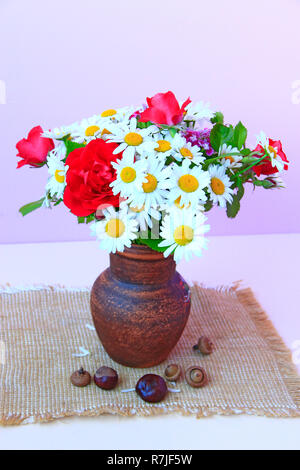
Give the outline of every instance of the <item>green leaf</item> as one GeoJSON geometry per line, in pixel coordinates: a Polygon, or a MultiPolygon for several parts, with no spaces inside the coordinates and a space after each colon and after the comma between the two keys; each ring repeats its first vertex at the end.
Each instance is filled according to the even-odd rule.
{"type": "Polygon", "coordinates": [[[251,150],[247,148],[243,149],[239,152],[244,156],[248,156],[251,152],[251,150]]]}
{"type": "Polygon", "coordinates": [[[140,238],[137,238],[136,241],[135,239],[133,243],[139,245],[143,245],[144,244],[140,238]]]}
{"type": "Polygon", "coordinates": [[[208,199],[204,205],[204,209],[206,213],[207,212],[212,209],[213,205],[213,201],[209,199],[208,199]]]}
{"type": "Polygon", "coordinates": [[[239,150],[244,146],[247,136],[247,130],[240,120],[239,122],[234,129],[233,144],[235,148],[236,146],[239,150]]]}
{"type": "Polygon", "coordinates": [[[256,186],[260,186],[266,189],[270,189],[270,188],[274,187],[274,184],[270,181],[266,179],[264,180],[253,180],[253,184],[256,186]]]}
{"type": "Polygon", "coordinates": [[[96,215],[92,214],[87,217],[86,216],[86,220],[85,223],[87,224],[95,220],[95,216],[96,215]]]}
{"type": "Polygon", "coordinates": [[[163,252],[169,247],[161,247],[157,246],[162,242],[162,239],[152,239],[147,238],[143,239],[140,239],[141,244],[143,244],[149,247],[155,251],[159,252],[163,252]]]}
{"type": "Polygon", "coordinates": [[[146,127],[146,123],[142,122],[137,122],[137,127],[140,129],[145,129],[146,127]]]}
{"type": "Polygon", "coordinates": [[[244,187],[241,181],[239,181],[238,186],[239,189],[238,190],[236,195],[239,201],[241,200],[244,195],[245,189],[244,191],[244,187]]]}
{"type": "Polygon", "coordinates": [[[93,221],[94,219],[95,221],[95,216],[96,215],[92,214],[86,217],[77,217],[78,223],[80,224],[85,223],[87,224],[93,221]]]}
{"type": "Polygon", "coordinates": [[[85,144],[82,144],[74,142],[70,140],[64,140],[64,141],[66,148],[66,157],[74,150],[78,148],[86,147],[85,146],[85,144]]]}
{"type": "Polygon", "coordinates": [[[153,124],[152,123],[151,121],[143,122],[138,121],[137,123],[137,127],[141,129],[144,129],[149,127],[153,124]]]}
{"type": "Polygon", "coordinates": [[[19,209],[19,212],[24,216],[37,209],[41,207],[45,199],[45,197],[44,197],[40,199],[40,200],[32,202],[23,206],[19,209]]]}
{"type": "Polygon", "coordinates": [[[60,199],[58,200],[52,205],[56,206],[60,204],[62,201],[63,203],[63,199],[60,199]]]}
{"type": "Polygon", "coordinates": [[[234,195],[233,198],[232,203],[230,204],[227,202],[226,208],[227,206],[226,212],[228,217],[231,218],[235,218],[240,209],[240,202],[238,197],[236,196],[238,195],[234,195]]]}
{"type": "Polygon", "coordinates": [[[211,123],[216,124],[214,123],[218,123],[223,124],[224,122],[224,116],[221,112],[217,112],[213,115],[215,116],[211,119],[211,123]]]}
{"type": "Polygon", "coordinates": [[[222,124],[218,123],[216,124],[215,124],[211,131],[210,136],[210,140],[211,144],[214,149],[214,150],[218,151],[222,144],[226,143],[231,145],[234,133],[232,125],[228,127],[222,124]]]}
{"type": "Polygon", "coordinates": [[[175,128],[170,127],[169,130],[171,137],[174,138],[177,133],[177,129],[175,128]]]}
{"type": "Polygon", "coordinates": [[[241,181],[238,181],[238,189],[237,193],[233,195],[233,199],[231,204],[230,205],[227,201],[226,208],[226,212],[228,217],[231,218],[235,218],[240,209],[240,201],[244,195],[244,187],[241,181]]]}

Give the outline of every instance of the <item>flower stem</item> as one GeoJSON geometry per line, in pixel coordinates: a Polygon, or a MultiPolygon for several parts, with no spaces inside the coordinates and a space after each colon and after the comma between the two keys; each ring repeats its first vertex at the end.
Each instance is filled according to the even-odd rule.
{"type": "Polygon", "coordinates": [[[240,170],[237,174],[236,172],[236,176],[240,176],[239,175],[244,173],[249,170],[253,167],[256,166],[265,158],[266,154],[264,154],[264,156],[258,159],[246,168],[242,170],[240,170]]]}

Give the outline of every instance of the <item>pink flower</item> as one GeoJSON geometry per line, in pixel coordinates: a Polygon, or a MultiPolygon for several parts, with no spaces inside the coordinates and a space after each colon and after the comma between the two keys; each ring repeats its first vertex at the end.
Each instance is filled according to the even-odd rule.
{"type": "Polygon", "coordinates": [[[18,162],[17,169],[27,164],[36,167],[45,162],[47,158],[48,152],[54,149],[55,145],[52,139],[42,137],[43,129],[39,126],[32,129],[29,133],[27,139],[24,138],[17,143],[16,147],[19,152],[17,156],[23,159],[18,162]]]}
{"type": "Polygon", "coordinates": [[[207,156],[211,156],[214,152],[210,142],[210,129],[206,128],[201,130],[190,129],[188,128],[187,130],[183,132],[183,135],[187,141],[191,143],[192,145],[196,145],[205,150],[205,152],[207,156]]]}
{"type": "Polygon", "coordinates": [[[166,93],[159,93],[155,95],[151,98],[147,98],[148,108],[140,114],[140,122],[146,122],[151,121],[152,123],[170,125],[168,126],[176,125],[182,121],[185,111],[185,107],[192,101],[188,98],[181,107],[176,99],[174,94],[170,90],[166,93]]]}

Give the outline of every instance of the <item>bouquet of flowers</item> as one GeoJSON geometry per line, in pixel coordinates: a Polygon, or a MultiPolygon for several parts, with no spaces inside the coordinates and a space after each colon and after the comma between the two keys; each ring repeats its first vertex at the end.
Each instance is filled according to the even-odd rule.
{"type": "Polygon", "coordinates": [[[24,215],[40,207],[51,207],[63,203],[77,218],[79,223],[92,223],[92,232],[101,242],[100,246],[110,252],[122,251],[133,243],[145,245],[164,253],[165,258],[172,253],[176,262],[183,257],[189,259],[192,254],[200,255],[206,244],[204,235],[208,229],[206,213],[216,206],[226,210],[228,217],[233,218],[238,214],[246,183],[269,189],[284,187],[278,173],[288,169],[288,162],[280,141],[270,139],[262,131],[258,136],[257,146],[252,150],[246,146],[247,130],[241,122],[234,126],[225,122],[222,112],[213,112],[208,105],[202,102],[192,103],[189,98],[180,105],[171,90],[147,99],[147,103],[139,108],[129,107],[105,110],[100,114],[70,125],[45,131],[39,126],[32,129],[26,139],[22,139],[17,145],[20,167],[26,164],[36,168],[47,167],[49,175],[44,196],[39,200],[23,206],[19,211],[24,215]]]}

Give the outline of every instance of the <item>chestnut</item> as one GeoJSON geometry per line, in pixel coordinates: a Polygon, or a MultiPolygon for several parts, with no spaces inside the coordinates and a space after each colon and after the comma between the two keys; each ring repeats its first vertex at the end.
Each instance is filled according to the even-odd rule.
{"type": "Polygon", "coordinates": [[[169,364],[165,370],[164,375],[167,381],[177,381],[181,374],[181,368],[179,365],[175,364],[169,364]]]}
{"type": "Polygon", "coordinates": [[[94,381],[97,386],[102,389],[109,390],[115,388],[118,382],[118,375],[116,371],[110,367],[102,366],[96,372],[94,376],[94,381]]]}
{"type": "Polygon", "coordinates": [[[191,366],[186,370],[185,375],[186,381],[187,381],[189,385],[195,388],[199,388],[203,387],[208,384],[208,380],[207,375],[204,369],[198,366],[191,366]]]}
{"type": "Polygon", "coordinates": [[[77,387],[84,387],[90,384],[91,380],[91,378],[90,374],[81,367],[80,369],[76,371],[72,374],[70,379],[72,384],[77,387]]]}
{"type": "Polygon", "coordinates": [[[161,376],[154,374],[146,374],[137,381],[136,387],[136,391],[143,400],[147,402],[156,403],[162,401],[166,395],[168,390],[165,380],[161,376]]]}
{"type": "Polygon", "coordinates": [[[197,344],[193,346],[194,351],[195,350],[199,350],[202,354],[207,355],[208,355],[212,353],[214,349],[214,346],[211,340],[206,336],[201,336],[199,339],[197,344]]]}

